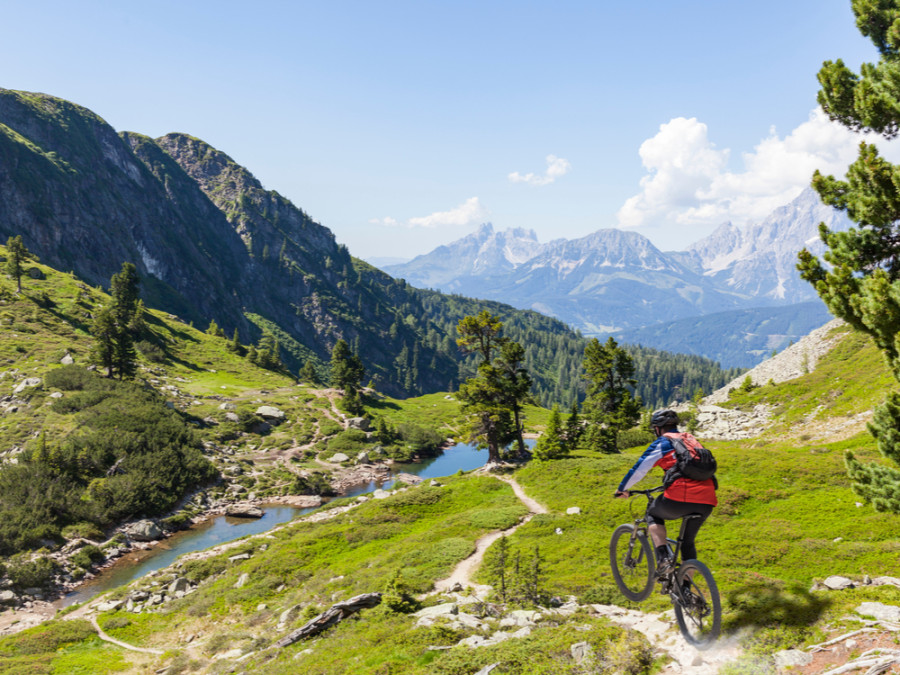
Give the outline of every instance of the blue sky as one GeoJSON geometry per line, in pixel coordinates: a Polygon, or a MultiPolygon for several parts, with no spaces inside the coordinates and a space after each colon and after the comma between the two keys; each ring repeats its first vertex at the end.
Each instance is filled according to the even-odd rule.
{"type": "Polygon", "coordinates": [[[858,33],[847,0],[623,2],[339,2],[47,2],[3,2],[4,31],[0,43],[1,87],[54,94],[90,108],[116,128],[157,136],[176,130],[200,137],[226,153],[330,229],[359,257],[416,255],[467,234],[487,220],[498,228],[533,227],[541,240],[580,237],[602,227],[628,227],[646,235],[663,249],[679,249],[729,219],[740,224],[759,219],[805,186],[814,167],[841,173],[859,141],[815,114],[816,74],[824,59],[842,58],[853,68],[877,55],[858,33]]]}

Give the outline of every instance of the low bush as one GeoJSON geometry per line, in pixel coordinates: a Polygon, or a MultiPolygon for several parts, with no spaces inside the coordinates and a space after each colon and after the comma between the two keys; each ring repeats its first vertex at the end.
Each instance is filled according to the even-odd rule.
{"type": "Polygon", "coordinates": [[[83,547],[70,557],[70,561],[83,568],[87,569],[95,563],[105,559],[105,554],[96,546],[92,545],[88,545],[83,547]]]}
{"type": "Polygon", "coordinates": [[[15,586],[20,589],[31,588],[40,588],[50,583],[55,574],[59,571],[58,563],[50,557],[41,556],[32,560],[10,561],[7,567],[7,574],[15,586]]]}

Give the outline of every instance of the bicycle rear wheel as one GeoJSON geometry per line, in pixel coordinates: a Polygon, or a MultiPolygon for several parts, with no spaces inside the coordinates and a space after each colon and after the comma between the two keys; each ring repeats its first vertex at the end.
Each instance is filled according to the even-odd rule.
{"type": "Polygon", "coordinates": [[[633,540],[634,524],[622,524],[614,531],[610,543],[610,561],[613,577],[619,589],[627,599],[634,601],[642,601],[650,595],[653,587],[655,567],[652,554],[652,550],[644,532],[638,531],[633,540]]]}
{"type": "Polygon", "coordinates": [[[683,563],[678,571],[677,582],[681,588],[685,588],[685,583],[689,580],[689,587],[684,592],[685,600],[684,604],[673,593],[672,598],[676,619],[682,634],[687,641],[698,649],[705,649],[711,646],[719,636],[721,625],[721,604],[718,589],[712,574],[706,565],[697,560],[688,560],[683,563]]]}

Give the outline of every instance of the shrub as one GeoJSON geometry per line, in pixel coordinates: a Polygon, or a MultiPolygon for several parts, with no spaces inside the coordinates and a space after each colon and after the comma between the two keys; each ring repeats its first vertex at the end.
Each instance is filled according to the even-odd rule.
{"type": "Polygon", "coordinates": [[[620,451],[634,447],[643,446],[647,445],[655,440],[655,435],[645,429],[636,427],[631,429],[619,432],[616,443],[617,447],[620,451]]]}
{"type": "Polygon", "coordinates": [[[430,429],[409,423],[402,423],[398,429],[398,433],[401,439],[408,449],[417,454],[424,455],[436,454],[440,450],[444,440],[444,436],[434,429],[430,429]]]}
{"type": "Polygon", "coordinates": [[[20,589],[36,587],[40,588],[48,584],[59,569],[58,564],[51,558],[42,556],[31,560],[16,562],[10,562],[8,568],[8,574],[14,585],[20,589]]]}
{"type": "Polygon", "coordinates": [[[93,545],[88,545],[83,547],[70,557],[70,560],[77,565],[86,569],[96,562],[102,561],[106,557],[99,548],[93,545]]]}
{"type": "Polygon", "coordinates": [[[96,524],[86,521],[82,521],[63,528],[61,533],[62,537],[68,540],[79,538],[90,539],[98,542],[104,538],[104,533],[96,524]]]}
{"type": "Polygon", "coordinates": [[[52,387],[67,391],[81,390],[95,384],[100,377],[82,367],[74,365],[65,365],[54,369],[48,372],[45,377],[45,382],[48,387],[52,387]]]}
{"type": "Polygon", "coordinates": [[[358,429],[348,429],[340,432],[335,436],[328,440],[327,447],[327,451],[334,452],[353,453],[361,450],[366,446],[368,439],[366,432],[358,429]]]}
{"type": "Polygon", "coordinates": [[[157,344],[144,340],[142,340],[135,343],[135,348],[149,361],[156,363],[161,363],[166,361],[166,355],[163,349],[157,344]]]}

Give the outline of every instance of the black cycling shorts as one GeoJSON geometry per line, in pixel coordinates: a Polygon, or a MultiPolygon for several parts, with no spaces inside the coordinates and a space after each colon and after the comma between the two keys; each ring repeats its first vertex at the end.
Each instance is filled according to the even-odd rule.
{"type": "Polygon", "coordinates": [[[699,514],[702,518],[689,520],[686,525],[682,545],[682,560],[696,559],[695,539],[700,527],[712,512],[714,505],[696,503],[673,501],[661,495],[656,497],[648,512],[649,519],[652,523],[664,525],[666,520],[676,520],[688,515],[699,514]]]}

